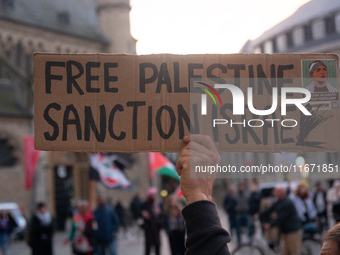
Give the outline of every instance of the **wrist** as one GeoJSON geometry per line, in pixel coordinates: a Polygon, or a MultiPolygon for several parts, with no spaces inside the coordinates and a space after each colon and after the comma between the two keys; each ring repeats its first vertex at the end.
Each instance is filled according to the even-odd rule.
{"type": "Polygon", "coordinates": [[[186,199],[187,205],[188,205],[195,202],[205,200],[212,201],[212,197],[209,195],[208,195],[201,193],[195,193],[190,196],[186,197],[186,199]]]}

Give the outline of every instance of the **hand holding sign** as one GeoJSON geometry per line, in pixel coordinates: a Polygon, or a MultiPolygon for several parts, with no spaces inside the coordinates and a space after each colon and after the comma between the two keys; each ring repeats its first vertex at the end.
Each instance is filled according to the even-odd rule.
{"type": "Polygon", "coordinates": [[[186,198],[188,204],[198,201],[203,200],[212,200],[212,191],[215,175],[211,175],[210,178],[190,178],[190,164],[203,166],[202,165],[209,166],[219,164],[220,160],[220,156],[211,138],[212,137],[201,135],[191,135],[190,137],[186,136],[182,139],[188,144],[183,148],[178,157],[176,165],[176,169],[178,173],[181,177],[181,189],[185,198],[186,198]]]}

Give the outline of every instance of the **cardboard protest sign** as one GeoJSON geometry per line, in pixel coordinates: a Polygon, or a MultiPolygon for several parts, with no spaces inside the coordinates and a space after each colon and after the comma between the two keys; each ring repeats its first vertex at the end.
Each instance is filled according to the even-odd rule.
{"type": "Polygon", "coordinates": [[[164,54],[152,55],[76,54],[60,54],[36,53],[34,57],[35,119],[35,148],[41,150],[103,152],[107,151],[126,152],[158,151],[177,152],[183,148],[183,136],[192,133],[211,134],[220,151],[339,151],[340,134],[339,127],[340,121],[338,87],[338,57],[333,54],[285,54],[177,55],[164,54]]]}

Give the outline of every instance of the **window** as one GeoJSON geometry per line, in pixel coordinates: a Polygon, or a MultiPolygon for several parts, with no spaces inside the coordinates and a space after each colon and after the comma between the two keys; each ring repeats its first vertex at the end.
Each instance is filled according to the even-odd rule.
{"type": "Polygon", "coordinates": [[[13,166],[15,165],[17,160],[16,159],[14,155],[14,148],[9,144],[7,139],[5,138],[0,138],[0,167],[8,167],[13,166]]]}
{"type": "Polygon", "coordinates": [[[264,44],[264,53],[273,53],[274,49],[273,51],[273,42],[271,40],[267,40],[264,44]]]}
{"type": "Polygon", "coordinates": [[[293,41],[294,46],[299,46],[303,44],[304,42],[304,31],[303,27],[296,27],[298,28],[294,28],[292,33],[293,41]]]}
{"type": "Polygon", "coordinates": [[[324,38],[326,36],[326,32],[325,21],[326,20],[320,19],[318,20],[317,20],[312,23],[312,27],[313,39],[316,40],[324,38]]]}
{"type": "Polygon", "coordinates": [[[335,18],[335,22],[336,32],[339,33],[340,33],[340,13],[336,14],[335,18]]]}
{"type": "Polygon", "coordinates": [[[285,34],[281,34],[277,36],[277,41],[276,39],[277,45],[278,52],[284,52],[287,48],[287,35],[285,34]]]}

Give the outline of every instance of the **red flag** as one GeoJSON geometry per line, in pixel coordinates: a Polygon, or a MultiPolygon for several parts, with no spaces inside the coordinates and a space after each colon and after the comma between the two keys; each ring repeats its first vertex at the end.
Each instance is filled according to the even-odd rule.
{"type": "Polygon", "coordinates": [[[150,152],[149,155],[150,176],[151,178],[155,177],[155,173],[162,175],[169,176],[179,181],[180,179],[176,171],[175,166],[171,161],[162,154],[158,152],[150,152]]]}
{"type": "Polygon", "coordinates": [[[38,162],[39,156],[40,151],[34,149],[34,137],[32,136],[25,136],[24,139],[24,156],[25,176],[25,189],[31,189],[34,177],[36,167],[38,162]]]}
{"type": "Polygon", "coordinates": [[[179,186],[174,193],[176,197],[180,198],[181,199],[185,199],[185,198],[180,187],[181,186],[179,186]]]}

